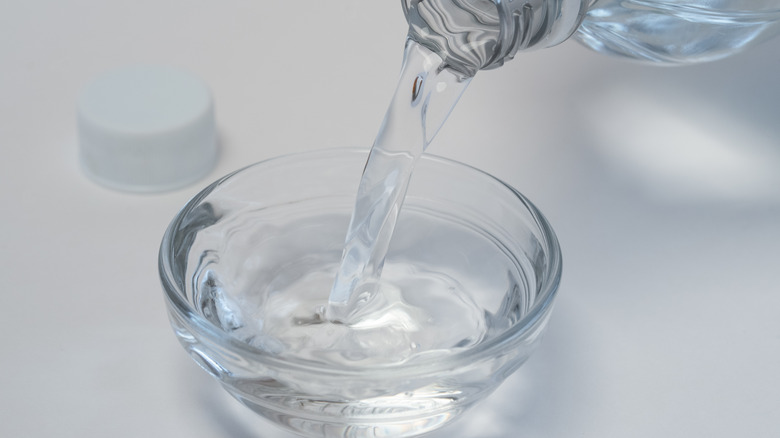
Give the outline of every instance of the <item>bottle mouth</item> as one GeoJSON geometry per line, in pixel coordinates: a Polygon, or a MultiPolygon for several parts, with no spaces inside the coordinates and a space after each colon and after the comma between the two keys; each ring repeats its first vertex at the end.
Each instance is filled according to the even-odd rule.
{"type": "Polygon", "coordinates": [[[446,67],[472,78],[479,70],[497,68],[513,58],[517,52],[554,46],[568,39],[576,30],[583,19],[588,7],[594,0],[535,0],[519,1],[479,0],[402,0],[402,5],[409,27],[409,38],[435,52],[445,60],[446,67]]]}
{"type": "Polygon", "coordinates": [[[402,0],[402,5],[409,27],[409,38],[440,56],[444,61],[445,67],[458,72],[467,77],[473,77],[477,71],[493,63],[500,51],[501,37],[501,18],[497,4],[492,0],[402,0]]]}

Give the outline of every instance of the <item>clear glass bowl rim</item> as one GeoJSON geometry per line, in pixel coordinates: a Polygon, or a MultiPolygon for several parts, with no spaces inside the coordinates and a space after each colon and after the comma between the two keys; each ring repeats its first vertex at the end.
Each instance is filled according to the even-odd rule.
{"type": "Polygon", "coordinates": [[[334,377],[354,377],[370,375],[376,377],[436,375],[445,370],[457,369],[506,352],[523,339],[523,334],[530,330],[550,311],[559,286],[562,272],[562,258],[558,239],[548,221],[533,203],[511,186],[497,178],[475,167],[450,159],[426,153],[421,159],[443,165],[460,167],[464,171],[476,173],[505,187],[518,199],[531,214],[540,230],[548,257],[548,264],[543,276],[545,280],[533,306],[516,324],[497,336],[474,346],[445,356],[445,360],[440,356],[381,366],[354,366],[346,367],[285,357],[277,357],[232,337],[198,313],[185,297],[185,293],[175,283],[172,268],[172,245],[174,233],[183,218],[218,186],[237,175],[256,167],[271,165],[300,158],[313,159],[334,154],[361,154],[367,158],[368,149],[333,148],[281,155],[254,163],[227,174],[209,185],[194,196],[180,209],[165,231],[160,247],[158,261],[159,274],[169,308],[187,321],[190,327],[222,348],[227,348],[247,362],[257,362],[271,368],[295,370],[334,377]]]}

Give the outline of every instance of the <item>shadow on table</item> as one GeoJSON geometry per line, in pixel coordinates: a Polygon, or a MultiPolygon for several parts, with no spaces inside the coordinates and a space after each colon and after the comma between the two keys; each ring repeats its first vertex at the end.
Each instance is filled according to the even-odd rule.
{"type": "Polygon", "coordinates": [[[431,438],[504,438],[567,437],[583,426],[582,411],[588,374],[593,356],[581,353],[589,342],[583,338],[585,319],[561,296],[558,304],[553,313],[549,328],[537,352],[493,394],[456,422],[427,436],[431,438]]]}

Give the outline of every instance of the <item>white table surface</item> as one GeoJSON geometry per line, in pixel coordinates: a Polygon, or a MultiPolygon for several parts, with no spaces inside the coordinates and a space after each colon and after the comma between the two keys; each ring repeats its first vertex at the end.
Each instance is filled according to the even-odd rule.
{"type": "MultiPolygon", "coordinates": [[[[243,165],[285,153],[333,146],[370,146],[395,84],[406,28],[399,1],[302,2],[145,0],[131,2],[30,0],[0,2],[0,280],[0,437],[290,437],[234,402],[186,356],[169,328],[157,275],[157,248],[165,226],[184,202],[210,181],[243,165]],[[142,195],[114,192],[90,182],[78,167],[74,112],[78,91],[94,76],[109,69],[138,63],[166,64],[186,69],[202,77],[214,91],[221,137],[221,156],[211,175],[194,185],[165,194],[142,195]]],[[[569,42],[555,48],[521,55],[501,70],[480,73],[429,151],[469,163],[495,174],[527,194],[545,212],[558,233],[564,253],[564,279],[547,336],[536,355],[495,394],[456,425],[432,434],[436,437],[772,437],[780,433],[780,84],[780,38],[721,62],[682,68],[659,68],[611,59],[569,42]]]]}

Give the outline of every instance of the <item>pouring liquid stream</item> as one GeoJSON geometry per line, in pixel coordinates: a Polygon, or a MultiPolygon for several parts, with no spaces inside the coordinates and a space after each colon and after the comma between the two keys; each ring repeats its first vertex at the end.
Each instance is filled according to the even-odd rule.
{"type": "Polygon", "coordinates": [[[332,287],[324,317],[329,321],[339,323],[351,323],[359,320],[363,309],[371,308],[371,302],[376,296],[385,257],[415,164],[444,123],[472,79],[447,68],[441,57],[412,40],[407,40],[403,65],[398,85],[374,143],[362,175],[346,239],[341,263],[332,287]]]}

